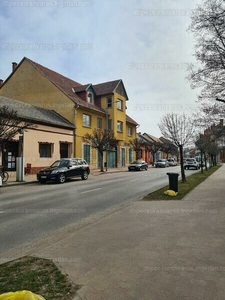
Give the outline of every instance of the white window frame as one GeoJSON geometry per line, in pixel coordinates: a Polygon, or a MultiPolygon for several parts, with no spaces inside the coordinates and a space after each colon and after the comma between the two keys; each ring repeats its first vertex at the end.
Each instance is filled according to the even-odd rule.
{"type": "Polygon", "coordinates": [[[87,92],[87,103],[94,104],[94,97],[93,93],[89,92],[87,92]],[[90,94],[91,97],[89,97],[90,94]]]}
{"type": "Polygon", "coordinates": [[[97,117],[97,129],[102,129],[102,118],[97,117]]]}
{"type": "Polygon", "coordinates": [[[113,104],[112,97],[108,97],[107,100],[107,108],[112,108],[112,102],[113,104]]]}
{"type": "Polygon", "coordinates": [[[132,132],[133,130],[131,129],[134,129],[130,126],[128,126],[128,136],[132,136],[132,132]]]}
{"type": "Polygon", "coordinates": [[[117,121],[117,131],[119,132],[123,132],[123,122],[121,121],[117,121]]]}
{"type": "Polygon", "coordinates": [[[119,110],[123,110],[123,101],[119,99],[118,98],[116,102],[117,104],[117,109],[119,110]]]}
{"type": "Polygon", "coordinates": [[[87,127],[91,127],[91,116],[87,114],[82,113],[84,114],[83,115],[82,122],[83,126],[87,127]]]}

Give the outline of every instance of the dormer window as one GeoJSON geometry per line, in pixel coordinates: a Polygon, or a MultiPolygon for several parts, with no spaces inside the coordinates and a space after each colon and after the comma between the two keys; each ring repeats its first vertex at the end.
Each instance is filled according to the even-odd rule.
{"type": "Polygon", "coordinates": [[[91,104],[94,104],[94,97],[92,93],[90,92],[88,92],[87,95],[87,102],[91,104]]]}

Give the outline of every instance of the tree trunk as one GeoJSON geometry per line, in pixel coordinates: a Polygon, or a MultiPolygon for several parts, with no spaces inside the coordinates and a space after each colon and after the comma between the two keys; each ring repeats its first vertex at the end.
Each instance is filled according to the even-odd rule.
{"type": "Polygon", "coordinates": [[[206,153],[204,153],[204,157],[205,167],[206,172],[208,169],[206,155],[206,153]]]}
{"type": "Polygon", "coordinates": [[[203,152],[201,149],[200,153],[200,157],[201,169],[201,173],[203,173],[203,152]]]}
{"type": "Polygon", "coordinates": [[[100,152],[101,163],[100,170],[102,172],[104,172],[104,167],[103,156],[103,152],[100,152]]]}
{"type": "Polygon", "coordinates": [[[186,182],[185,171],[184,173],[183,158],[183,145],[179,145],[180,157],[180,162],[181,172],[182,182],[186,182]]]}

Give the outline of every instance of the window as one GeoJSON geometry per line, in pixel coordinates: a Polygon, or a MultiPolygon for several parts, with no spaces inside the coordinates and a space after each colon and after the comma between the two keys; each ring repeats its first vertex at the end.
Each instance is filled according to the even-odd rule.
{"type": "Polygon", "coordinates": [[[87,102],[93,104],[94,102],[94,98],[92,93],[88,92],[87,95],[87,102]]]}
{"type": "Polygon", "coordinates": [[[39,149],[40,157],[52,157],[52,144],[44,143],[39,143],[39,149]]]}
{"type": "Polygon", "coordinates": [[[91,116],[86,114],[83,114],[83,126],[90,127],[91,125],[91,116]]]}
{"type": "Polygon", "coordinates": [[[123,104],[122,100],[118,99],[117,98],[116,104],[117,102],[117,109],[122,110],[123,110],[123,104]]]}
{"type": "Polygon", "coordinates": [[[97,129],[102,129],[102,119],[101,118],[97,118],[97,129]]]}
{"type": "Polygon", "coordinates": [[[112,130],[112,120],[110,118],[108,121],[108,130],[112,130]]]}
{"type": "Polygon", "coordinates": [[[117,131],[119,132],[123,132],[123,122],[119,121],[117,121],[117,131]]]}
{"type": "Polygon", "coordinates": [[[112,98],[110,97],[108,98],[107,99],[107,108],[111,108],[112,106],[112,98]]]}
{"type": "Polygon", "coordinates": [[[132,127],[128,126],[128,136],[132,136],[132,127]]]}

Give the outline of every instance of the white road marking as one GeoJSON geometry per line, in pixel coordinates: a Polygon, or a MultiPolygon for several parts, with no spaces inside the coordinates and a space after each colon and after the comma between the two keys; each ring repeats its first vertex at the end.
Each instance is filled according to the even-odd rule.
{"type": "Polygon", "coordinates": [[[103,188],[97,188],[95,189],[90,190],[82,192],[80,193],[82,194],[87,193],[95,191],[102,189],[103,188]]]}
{"type": "Polygon", "coordinates": [[[0,211],[0,215],[1,214],[5,213],[5,211],[0,211]]]}
{"type": "Polygon", "coordinates": [[[132,179],[134,180],[129,180],[129,182],[138,181],[140,181],[140,179],[132,179]]]}

